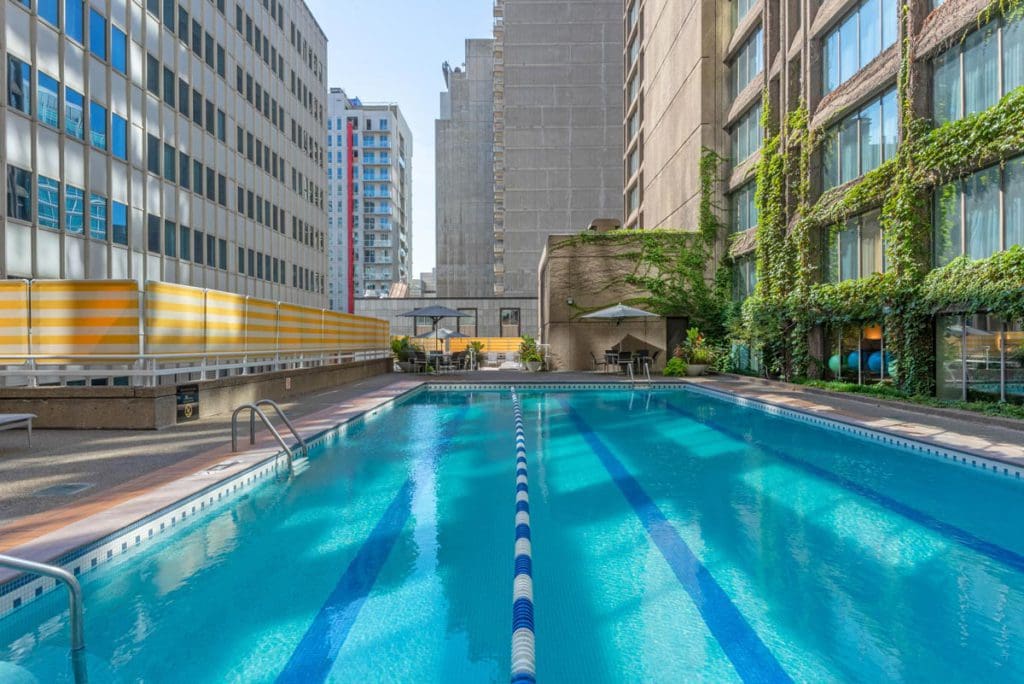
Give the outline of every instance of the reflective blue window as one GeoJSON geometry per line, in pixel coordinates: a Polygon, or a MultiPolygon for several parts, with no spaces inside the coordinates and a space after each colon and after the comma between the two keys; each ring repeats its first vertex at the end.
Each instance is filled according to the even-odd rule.
{"type": "Polygon", "coordinates": [[[111,25],[111,63],[114,69],[123,73],[127,73],[126,42],[126,34],[116,26],[111,25]]]}
{"type": "Polygon", "coordinates": [[[37,71],[38,89],[38,117],[39,121],[50,126],[57,127],[59,114],[59,84],[57,80],[41,71],[37,71]]]}
{"type": "Polygon", "coordinates": [[[125,118],[113,113],[111,115],[111,150],[114,156],[123,159],[127,159],[127,153],[126,146],[127,124],[125,118]]]}
{"type": "Polygon", "coordinates": [[[106,149],[107,143],[107,131],[106,108],[91,100],[90,105],[90,136],[91,144],[100,149],[106,149]]]}
{"type": "Polygon", "coordinates": [[[75,234],[82,234],[84,229],[84,190],[66,184],[65,189],[65,203],[66,229],[68,233],[75,234]]]}
{"type": "Polygon", "coordinates": [[[112,239],[115,244],[128,245],[127,206],[119,202],[113,201],[111,207],[112,239]]]}
{"type": "Polygon", "coordinates": [[[59,26],[59,4],[58,0],[38,0],[37,5],[37,12],[40,17],[54,26],[59,26]]]}
{"type": "Polygon", "coordinates": [[[90,196],[89,223],[89,234],[92,239],[105,241],[107,238],[107,198],[97,194],[93,193],[90,196]]]}
{"type": "Polygon", "coordinates": [[[65,31],[66,35],[80,43],[84,43],[84,9],[83,0],[65,0],[65,31]]]}
{"type": "Polygon", "coordinates": [[[32,86],[30,65],[12,56],[8,56],[8,95],[7,102],[9,106],[27,114],[31,114],[31,90],[32,86]]]}
{"type": "Polygon", "coordinates": [[[107,25],[106,18],[94,9],[90,8],[89,25],[89,47],[92,53],[103,60],[107,60],[107,25]]]}
{"type": "Polygon", "coordinates": [[[896,0],[864,0],[847,15],[826,37],[823,44],[823,90],[828,93],[853,76],[896,41],[898,32],[898,9],[896,0]]]}
{"type": "Polygon", "coordinates": [[[65,112],[65,122],[66,132],[71,135],[80,139],[84,139],[84,98],[82,94],[74,90],[69,87],[65,87],[65,96],[64,100],[65,112]]]}
{"type": "Polygon", "coordinates": [[[58,231],[60,227],[59,198],[60,184],[57,180],[43,176],[39,176],[38,183],[38,213],[40,226],[58,231]]]}

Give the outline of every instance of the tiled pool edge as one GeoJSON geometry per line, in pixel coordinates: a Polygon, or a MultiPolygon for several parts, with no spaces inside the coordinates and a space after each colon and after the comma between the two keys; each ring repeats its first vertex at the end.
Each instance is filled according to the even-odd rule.
{"type": "Polygon", "coordinates": [[[760,399],[748,397],[732,391],[690,383],[682,383],[687,390],[771,414],[845,433],[869,441],[886,445],[962,467],[981,470],[997,476],[1003,476],[1019,481],[1024,480],[1024,467],[1005,462],[997,458],[981,455],[965,449],[957,449],[940,446],[925,439],[904,437],[880,428],[866,426],[852,419],[844,419],[832,416],[825,417],[811,411],[785,407],[760,399]]]}
{"type": "MultiPolygon", "coordinates": [[[[164,533],[185,528],[220,505],[225,504],[267,482],[278,466],[285,451],[278,449],[238,472],[233,473],[177,501],[162,507],[111,533],[86,542],[44,561],[62,567],[77,577],[116,559],[127,552],[164,538],[164,533]]],[[[22,573],[0,582],[0,620],[60,586],[56,580],[22,573]]],[[[371,418],[382,410],[407,400],[426,389],[426,382],[421,382],[316,432],[305,440],[307,447],[313,448],[340,436],[341,430],[357,421],[371,418]]],[[[210,472],[212,467],[179,480],[210,472]]],[[[19,556],[18,549],[11,549],[7,555],[19,556]]],[[[94,515],[100,516],[110,514],[111,508],[94,515]]],[[[256,449],[248,454],[259,453],[267,449],[256,449]]],[[[245,451],[237,453],[239,458],[245,457],[245,451]]],[[[150,492],[146,492],[135,498],[146,497],[150,492]]],[[[233,458],[229,453],[224,461],[233,458]]],[[[0,568],[0,572],[7,572],[7,568],[0,568]]],[[[82,523],[81,519],[70,524],[82,523]]]]}

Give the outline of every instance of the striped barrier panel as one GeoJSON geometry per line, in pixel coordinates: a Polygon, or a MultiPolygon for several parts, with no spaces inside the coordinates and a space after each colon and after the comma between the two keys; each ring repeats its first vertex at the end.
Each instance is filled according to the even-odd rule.
{"type": "Polygon", "coordinates": [[[264,352],[262,353],[274,354],[278,349],[277,335],[278,329],[278,302],[256,299],[251,297],[246,299],[245,330],[245,351],[250,354],[264,352]]]}
{"type": "Polygon", "coordinates": [[[208,353],[244,353],[246,340],[246,296],[238,294],[213,290],[206,290],[206,349],[208,353]]]}
{"type": "Polygon", "coordinates": [[[278,347],[283,351],[320,350],[334,345],[324,342],[323,319],[323,310],[283,303],[279,305],[278,328],[278,347]]]}
{"type": "Polygon", "coordinates": [[[205,289],[169,283],[149,281],[145,285],[145,351],[150,355],[173,354],[191,354],[201,357],[206,351],[206,293],[205,289]]]}
{"type": "Polygon", "coordinates": [[[140,350],[139,292],[136,281],[85,281],[35,280],[30,286],[32,340],[30,354],[52,357],[37,359],[37,363],[63,364],[74,363],[74,359],[54,358],[60,355],[101,357],[126,359],[136,357],[140,350]]]}
{"type": "Polygon", "coordinates": [[[511,684],[533,684],[536,680],[534,617],[533,600],[532,555],[528,487],[528,475],[524,424],[520,401],[513,387],[512,396],[515,425],[516,479],[515,552],[514,564],[515,570],[513,586],[513,624],[511,666],[511,684]]]}
{"type": "Polygon", "coordinates": [[[0,281],[0,320],[4,321],[0,329],[0,364],[21,364],[25,362],[24,356],[29,353],[29,283],[24,280],[0,281]],[[12,359],[6,356],[13,355],[12,359]]]}

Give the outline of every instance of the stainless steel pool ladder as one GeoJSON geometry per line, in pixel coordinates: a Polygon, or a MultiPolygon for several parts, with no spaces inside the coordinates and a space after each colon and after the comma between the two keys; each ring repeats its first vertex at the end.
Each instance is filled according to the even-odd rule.
{"type": "Polygon", "coordinates": [[[627,365],[629,379],[632,384],[637,384],[641,382],[648,384],[652,384],[652,379],[650,373],[649,359],[643,359],[644,379],[638,380],[635,376],[632,364],[627,365]]]}
{"type": "Polygon", "coordinates": [[[88,680],[86,668],[84,635],[82,590],[79,583],[73,574],[59,567],[0,554],[0,565],[33,574],[53,578],[65,584],[68,590],[70,615],[69,622],[71,633],[71,658],[74,680],[78,684],[86,684],[88,680]]]}
{"type": "Polygon", "coordinates": [[[289,470],[291,469],[294,461],[294,453],[260,407],[265,406],[272,407],[297,441],[300,447],[300,455],[305,455],[307,451],[307,445],[283,411],[277,403],[268,399],[261,399],[254,403],[245,404],[236,408],[232,416],[231,428],[232,436],[232,451],[238,451],[237,426],[238,414],[245,410],[250,410],[250,444],[255,444],[255,417],[259,417],[287,454],[289,470]]]}

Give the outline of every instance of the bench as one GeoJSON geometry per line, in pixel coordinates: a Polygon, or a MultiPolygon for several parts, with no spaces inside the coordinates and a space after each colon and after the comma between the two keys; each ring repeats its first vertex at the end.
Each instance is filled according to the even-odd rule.
{"type": "Polygon", "coordinates": [[[23,427],[27,429],[28,437],[28,446],[31,447],[31,442],[32,420],[37,417],[36,414],[0,414],[0,430],[14,429],[23,427]]]}

